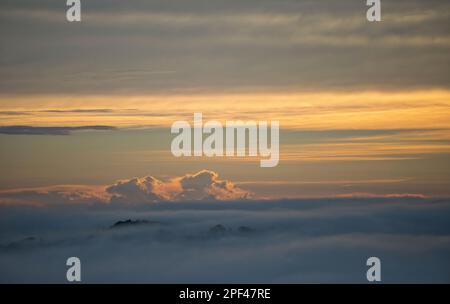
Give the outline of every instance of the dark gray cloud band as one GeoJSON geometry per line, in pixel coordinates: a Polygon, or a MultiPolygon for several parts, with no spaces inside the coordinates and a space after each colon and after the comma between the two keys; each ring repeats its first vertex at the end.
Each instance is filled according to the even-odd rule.
{"type": "Polygon", "coordinates": [[[0,91],[4,93],[58,93],[89,94],[122,93],[131,94],[211,91],[215,92],[243,90],[336,90],[436,88],[448,88],[449,79],[448,66],[450,62],[449,11],[448,1],[384,1],[382,6],[383,22],[374,24],[365,20],[365,1],[299,1],[291,0],[203,1],[199,0],[147,1],[83,1],[83,22],[78,24],[66,23],[64,1],[1,1],[1,33],[2,37],[0,67],[0,91]]]}
{"type": "Polygon", "coordinates": [[[68,127],[46,127],[24,126],[0,126],[0,134],[15,135],[68,135],[72,132],[77,131],[87,131],[85,130],[94,131],[102,131],[115,130],[115,127],[107,126],[90,126],[68,127]]]}

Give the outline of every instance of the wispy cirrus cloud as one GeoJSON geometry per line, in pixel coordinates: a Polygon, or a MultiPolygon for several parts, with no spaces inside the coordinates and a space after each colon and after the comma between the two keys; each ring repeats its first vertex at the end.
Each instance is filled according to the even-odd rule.
{"type": "Polygon", "coordinates": [[[402,198],[406,199],[410,198],[415,199],[425,199],[428,197],[422,194],[410,193],[386,194],[384,195],[369,193],[348,193],[346,194],[340,194],[335,197],[344,198],[402,198]]]}
{"type": "Polygon", "coordinates": [[[251,120],[259,120],[263,118],[280,121],[282,128],[315,130],[370,129],[441,129],[450,128],[448,117],[450,102],[450,91],[446,90],[397,91],[381,92],[377,91],[361,92],[308,92],[232,94],[180,95],[138,95],[122,96],[118,95],[90,96],[53,96],[47,95],[31,96],[0,96],[0,110],[6,112],[34,114],[17,117],[13,115],[0,115],[2,125],[67,126],[94,125],[98,124],[117,126],[141,126],[150,125],[169,126],[176,120],[192,120],[192,115],[200,109],[205,119],[211,119],[223,121],[232,119],[251,120]],[[181,111],[179,104],[184,104],[181,111]]]}

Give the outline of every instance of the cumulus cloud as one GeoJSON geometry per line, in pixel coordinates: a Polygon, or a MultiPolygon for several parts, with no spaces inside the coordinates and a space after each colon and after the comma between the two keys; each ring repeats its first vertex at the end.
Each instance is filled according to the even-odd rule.
{"type": "Polygon", "coordinates": [[[151,176],[137,177],[130,179],[118,181],[114,184],[106,186],[53,186],[37,188],[20,189],[0,191],[0,204],[44,205],[87,204],[111,203],[116,204],[135,205],[173,201],[213,201],[242,200],[249,199],[253,194],[236,186],[233,182],[220,179],[218,173],[207,170],[203,170],[193,174],[189,174],[164,181],[151,176]]]}
{"type": "Polygon", "coordinates": [[[128,180],[118,181],[117,183],[106,188],[106,192],[112,194],[111,202],[126,203],[149,203],[156,202],[166,199],[162,191],[164,185],[162,182],[151,176],[147,176],[142,178],[135,178],[128,180]]]}
{"type": "Polygon", "coordinates": [[[175,199],[180,200],[203,200],[207,199],[222,200],[228,200],[245,199],[251,197],[250,193],[235,186],[232,182],[225,180],[220,180],[218,174],[212,171],[204,170],[192,175],[189,174],[177,180],[181,187],[182,191],[176,194],[175,199]]]}
{"type": "Polygon", "coordinates": [[[113,185],[106,188],[106,192],[112,195],[111,202],[116,203],[129,203],[133,204],[159,202],[162,201],[176,201],[235,200],[246,199],[250,197],[250,193],[236,186],[230,181],[219,179],[219,175],[215,172],[207,170],[203,170],[194,174],[188,174],[165,181],[158,180],[157,178],[150,176],[139,178],[135,178],[128,180],[120,181],[113,185]]]}

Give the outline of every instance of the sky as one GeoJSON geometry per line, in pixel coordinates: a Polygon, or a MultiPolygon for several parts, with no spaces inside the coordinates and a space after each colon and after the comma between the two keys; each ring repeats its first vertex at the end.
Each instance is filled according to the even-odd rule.
{"type": "Polygon", "coordinates": [[[367,7],[359,1],[198,1],[89,1],[82,4],[82,22],[69,23],[65,19],[65,5],[60,1],[21,1],[1,2],[0,119],[0,189],[8,189],[66,184],[112,184],[118,179],[154,175],[164,179],[208,169],[216,171],[252,190],[262,191],[263,197],[330,196],[354,193],[385,194],[410,193],[431,196],[449,195],[449,100],[449,5],[447,1],[399,1],[383,3],[383,22],[368,23],[365,14],[367,7]],[[255,159],[175,159],[170,152],[170,125],[177,120],[192,121],[194,112],[202,112],[205,120],[279,120],[281,128],[280,165],[271,169],[257,168],[255,159]],[[44,127],[49,129],[19,129],[15,126],[44,127]],[[80,126],[85,128],[70,130],[65,129],[80,126]],[[89,128],[101,125],[106,129],[89,128]]]}
{"type": "MultiPolygon", "coordinates": [[[[357,225],[334,235],[321,220],[314,229],[326,232],[326,240],[304,237],[323,251],[343,238],[342,261],[347,266],[352,247],[365,248],[364,236],[387,245],[381,252],[405,272],[408,265],[399,263],[411,249],[406,244],[430,244],[430,268],[423,267],[418,278],[400,274],[394,280],[419,280],[429,272],[439,281],[448,281],[448,258],[448,201],[450,194],[450,22],[450,2],[443,0],[410,0],[382,1],[382,22],[367,22],[365,0],[130,0],[81,0],[81,22],[67,22],[65,1],[1,0],[0,8],[0,214],[12,215],[10,220],[1,215],[0,268],[22,262],[5,250],[19,240],[43,233],[44,244],[23,245],[38,249],[37,261],[45,257],[48,243],[57,257],[68,248],[51,245],[65,239],[95,251],[83,237],[124,217],[153,217],[153,209],[137,212],[128,210],[150,205],[202,202],[237,202],[233,210],[262,229],[267,240],[287,239],[277,252],[268,251],[264,258],[287,258],[298,249],[300,254],[315,255],[315,251],[303,252],[293,238],[298,224],[272,231],[270,222],[260,218],[272,213],[277,223],[309,208],[308,202],[317,202],[317,217],[327,217],[319,210],[329,211],[336,227],[342,227],[340,211],[332,211],[343,203],[364,205],[360,214],[354,215],[360,223],[386,211],[387,230],[357,225]],[[178,120],[193,121],[194,113],[203,113],[203,120],[280,121],[280,162],[275,168],[260,168],[260,157],[174,157],[171,152],[171,125],[178,120]],[[45,212],[50,225],[61,226],[66,213],[75,212],[73,223],[87,224],[82,233],[70,226],[65,236],[50,235],[35,224],[22,231],[18,228],[24,220],[36,221],[45,212]],[[92,209],[102,209],[103,223],[95,223],[84,218],[92,209]],[[274,210],[256,207],[247,214],[246,204],[250,203],[272,202],[274,210]],[[428,231],[415,226],[415,220],[422,217],[424,225],[437,221],[428,231]],[[396,216],[414,229],[407,233],[393,220],[396,216]],[[275,212],[287,202],[286,213],[275,212]],[[388,247],[392,241],[399,241],[399,248],[388,247]],[[419,205],[411,215],[410,202],[419,205]],[[398,210],[385,209],[390,201],[398,210]],[[371,209],[373,201],[380,202],[379,207],[371,209]]],[[[291,265],[287,262],[279,269],[264,269],[263,274],[272,281],[359,281],[356,272],[342,278],[335,272],[309,272],[305,278],[283,272],[291,265]]],[[[202,214],[211,214],[215,220],[197,221],[194,235],[208,231],[208,227],[221,223],[237,229],[241,224],[219,219],[229,212],[202,205],[202,214]]],[[[198,244],[175,239],[167,242],[161,252],[186,245],[195,265],[198,244]]],[[[234,239],[237,235],[232,234],[220,240],[233,243],[232,257],[240,250],[251,256],[253,251],[234,239]]],[[[186,213],[172,232],[177,235],[197,219],[186,213]]],[[[9,268],[0,281],[24,281],[23,274],[9,268]]],[[[55,281],[52,272],[39,277],[29,273],[31,281],[55,281]]],[[[206,270],[193,281],[220,279],[206,270]]],[[[187,280],[192,271],[187,261],[179,278],[187,280]]],[[[116,236],[102,235],[105,245],[114,247],[116,236]]],[[[93,281],[102,281],[107,274],[92,269],[93,281]]],[[[128,269],[140,281],[150,279],[135,269],[128,269]]],[[[159,276],[150,280],[175,281],[159,272],[159,276]]],[[[176,218],[182,205],[168,212],[176,218]]],[[[252,281],[257,277],[241,275],[242,281],[252,281]]],[[[417,261],[424,257],[421,252],[410,259],[417,261]]],[[[204,256],[215,255],[222,244],[204,256]]]]}

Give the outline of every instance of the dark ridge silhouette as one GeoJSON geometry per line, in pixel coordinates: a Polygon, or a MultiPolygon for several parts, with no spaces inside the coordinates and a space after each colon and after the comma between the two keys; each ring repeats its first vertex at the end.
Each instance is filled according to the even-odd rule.
{"type": "Polygon", "coordinates": [[[120,228],[134,226],[143,225],[160,224],[160,223],[155,221],[141,220],[134,220],[129,219],[122,221],[118,221],[111,226],[110,225],[110,229],[120,228]]]}
{"type": "Polygon", "coordinates": [[[216,225],[210,228],[209,230],[211,233],[220,234],[227,232],[228,230],[227,228],[220,224],[216,225]]]}

